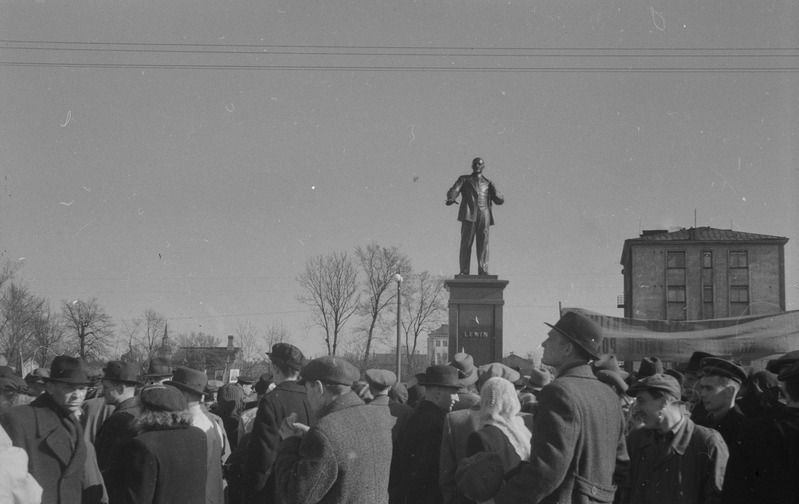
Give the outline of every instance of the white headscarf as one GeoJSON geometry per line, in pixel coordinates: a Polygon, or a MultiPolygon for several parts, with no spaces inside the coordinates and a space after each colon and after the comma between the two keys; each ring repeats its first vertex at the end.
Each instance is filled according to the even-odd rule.
{"type": "Polygon", "coordinates": [[[481,420],[483,425],[493,425],[502,431],[523,462],[529,460],[530,455],[532,434],[519,415],[521,407],[516,390],[512,383],[506,379],[498,377],[487,379],[480,389],[481,399],[481,420]]]}

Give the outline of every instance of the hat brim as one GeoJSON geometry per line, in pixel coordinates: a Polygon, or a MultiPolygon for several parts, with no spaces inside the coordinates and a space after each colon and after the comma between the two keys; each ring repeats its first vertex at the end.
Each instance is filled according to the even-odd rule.
{"type": "Polygon", "coordinates": [[[573,336],[559,328],[554,325],[544,322],[548,326],[555,330],[559,333],[565,337],[572,343],[576,345],[584,351],[594,360],[599,360],[600,358],[596,350],[586,346],[586,345],[573,336]]]}
{"type": "Polygon", "coordinates": [[[456,390],[461,388],[463,386],[459,383],[453,384],[448,384],[437,382],[432,382],[425,380],[426,381],[419,380],[418,384],[425,387],[430,386],[435,387],[455,389],[456,390]]]}
{"type": "Polygon", "coordinates": [[[613,385],[619,388],[621,392],[628,392],[629,387],[620,374],[614,371],[601,369],[595,372],[595,376],[602,382],[611,385],[613,385]]]}
{"type": "Polygon", "coordinates": [[[65,383],[73,385],[90,385],[94,382],[87,377],[86,379],[70,378],[42,378],[46,382],[56,382],[65,383]]]}
{"type": "Polygon", "coordinates": [[[185,391],[196,394],[201,396],[205,394],[205,389],[197,389],[185,384],[171,380],[167,380],[162,384],[172,386],[180,390],[185,391]]]}
{"type": "MultiPolygon", "coordinates": [[[[478,378],[477,368],[472,368],[471,372],[463,378],[459,378],[458,381],[461,386],[468,386],[473,384],[477,382],[479,377],[478,378]]],[[[459,376],[463,374],[459,369],[459,376]]]]}

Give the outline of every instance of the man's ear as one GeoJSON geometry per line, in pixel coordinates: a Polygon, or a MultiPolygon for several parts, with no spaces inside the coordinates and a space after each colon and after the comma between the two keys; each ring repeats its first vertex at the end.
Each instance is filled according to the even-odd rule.
{"type": "Polygon", "coordinates": [[[316,380],[312,383],[311,387],[317,394],[321,395],[324,393],[325,387],[324,389],[324,385],[320,380],[316,380]]]}

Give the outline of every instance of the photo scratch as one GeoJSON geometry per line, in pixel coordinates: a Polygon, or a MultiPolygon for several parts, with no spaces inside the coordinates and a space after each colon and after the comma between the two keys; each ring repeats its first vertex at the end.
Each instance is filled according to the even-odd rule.
{"type": "Polygon", "coordinates": [[[62,126],[60,127],[66,127],[69,123],[71,120],[71,109],[67,114],[65,123],[60,125],[62,126]]]}
{"type": "Polygon", "coordinates": [[[661,13],[655,11],[654,7],[650,7],[650,10],[655,28],[661,31],[665,31],[665,20],[661,13]]]}
{"type": "Polygon", "coordinates": [[[96,217],[93,217],[89,222],[79,229],[75,235],[76,236],[77,236],[87,227],[93,223],[96,219],[96,217]]]}
{"type": "Polygon", "coordinates": [[[415,125],[411,124],[407,126],[410,128],[411,140],[410,140],[408,145],[410,146],[415,139],[414,130],[414,126],[415,125]]]}

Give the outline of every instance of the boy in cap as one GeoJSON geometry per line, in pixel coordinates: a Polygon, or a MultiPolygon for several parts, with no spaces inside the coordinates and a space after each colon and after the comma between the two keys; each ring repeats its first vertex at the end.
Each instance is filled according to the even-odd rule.
{"type": "Polygon", "coordinates": [[[696,419],[697,424],[715,429],[720,433],[729,447],[733,447],[738,435],[744,416],[736,404],[736,399],[742,384],[747,378],[746,370],[729,360],[716,357],[705,357],[701,362],[702,376],[699,381],[701,402],[708,414],[704,419],[696,419]]]}
{"type": "Polygon", "coordinates": [[[379,408],[368,406],[352,390],[352,383],[358,379],[360,374],[357,368],[345,360],[335,356],[325,356],[311,361],[302,370],[299,382],[305,388],[315,419],[311,426],[295,423],[295,414],[283,420],[279,431],[282,441],[274,467],[279,502],[322,503],[386,504],[388,500],[388,483],[392,449],[390,416],[379,408]]]}
{"type": "Polygon", "coordinates": [[[640,380],[627,390],[627,394],[636,398],[632,413],[641,420],[642,427],[631,432],[627,439],[630,462],[627,497],[622,500],[622,504],[658,504],[719,502],[728,456],[727,446],[717,431],[694,424],[680,402],[681,386],[674,377],[663,374],[656,374],[640,380]]]}
{"type": "Polygon", "coordinates": [[[405,492],[405,502],[412,502],[420,504],[436,504],[442,502],[442,496],[439,487],[439,468],[445,417],[456,402],[461,384],[458,371],[455,367],[447,365],[435,365],[427,368],[425,373],[417,375],[418,383],[425,388],[426,396],[411,415],[404,429],[400,432],[398,440],[401,479],[400,486],[405,492]]]}
{"type": "Polygon", "coordinates": [[[297,379],[304,363],[305,359],[300,349],[288,343],[278,343],[272,346],[272,351],[267,354],[273,365],[273,380],[276,385],[274,389],[267,393],[259,404],[247,448],[247,456],[245,461],[243,475],[244,503],[258,504],[275,500],[275,484],[272,469],[281,439],[278,430],[284,419],[294,412],[298,422],[309,426],[313,417],[305,387],[297,383],[297,379]]]}

